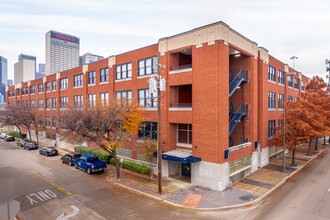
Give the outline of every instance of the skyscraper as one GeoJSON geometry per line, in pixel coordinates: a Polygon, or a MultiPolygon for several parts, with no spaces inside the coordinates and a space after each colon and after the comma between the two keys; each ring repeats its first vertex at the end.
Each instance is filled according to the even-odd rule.
{"type": "Polygon", "coordinates": [[[19,56],[19,60],[18,62],[14,64],[14,82],[15,84],[28,81],[30,80],[34,80],[35,78],[36,68],[35,70],[36,64],[35,65],[36,60],[30,58],[34,56],[32,56],[22,57],[24,56],[19,56]]]}
{"type": "Polygon", "coordinates": [[[97,55],[89,53],[85,53],[85,54],[79,57],[79,66],[80,66],[94,62],[104,59],[104,57],[102,56],[97,55]]]}
{"type": "Polygon", "coordinates": [[[59,72],[79,66],[79,38],[74,36],[54,31],[50,31],[46,33],[46,56],[45,54],[46,60],[46,75],[48,75],[59,72]]]}
{"type": "MultiPolygon", "coordinates": [[[[7,59],[1,56],[0,57],[0,95],[3,95],[5,97],[6,86],[7,82],[7,59]]],[[[1,104],[1,101],[5,101],[5,98],[2,99],[4,100],[0,100],[0,102],[1,104]]]]}

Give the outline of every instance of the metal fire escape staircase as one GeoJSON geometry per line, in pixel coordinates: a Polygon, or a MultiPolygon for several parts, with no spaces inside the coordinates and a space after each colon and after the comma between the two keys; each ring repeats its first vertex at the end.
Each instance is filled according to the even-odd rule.
{"type": "MultiPolygon", "coordinates": [[[[240,106],[237,110],[238,111],[234,112],[234,107],[232,103],[230,101],[229,112],[229,135],[230,137],[237,125],[243,117],[248,115],[248,105],[243,103],[240,106]]],[[[248,80],[247,76],[248,72],[246,70],[242,69],[241,69],[239,73],[232,79],[232,77],[230,77],[229,94],[230,98],[232,95],[240,85],[241,83],[249,81],[248,80]]]]}

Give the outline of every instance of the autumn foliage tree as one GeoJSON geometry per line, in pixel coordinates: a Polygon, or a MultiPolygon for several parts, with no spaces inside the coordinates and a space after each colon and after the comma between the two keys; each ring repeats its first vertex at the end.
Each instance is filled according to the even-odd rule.
{"type": "MultiPolygon", "coordinates": [[[[155,140],[149,139],[147,139],[143,141],[142,156],[150,165],[151,170],[152,168],[152,164],[154,157],[154,152],[158,151],[157,150],[157,142],[155,140]]],[[[150,172],[151,178],[152,176],[152,172],[150,172]]]]}
{"type": "Polygon", "coordinates": [[[117,178],[120,178],[120,169],[117,155],[116,148],[123,145],[130,140],[132,135],[135,135],[143,119],[141,115],[141,110],[138,104],[133,104],[113,101],[108,104],[98,103],[95,105],[89,105],[77,107],[78,106],[68,106],[68,110],[64,110],[61,114],[61,119],[70,135],[77,135],[90,142],[93,142],[102,149],[110,153],[115,160],[117,172],[117,178]]]}

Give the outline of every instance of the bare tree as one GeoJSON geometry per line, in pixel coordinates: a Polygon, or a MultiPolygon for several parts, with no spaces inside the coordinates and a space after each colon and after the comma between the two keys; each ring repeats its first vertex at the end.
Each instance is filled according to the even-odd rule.
{"type": "Polygon", "coordinates": [[[138,104],[133,104],[113,101],[107,104],[98,103],[94,105],[92,103],[83,107],[70,106],[65,110],[60,111],[61,113],[61,122],[69,132],[66,133],[78,135],[89,142],[93,142],[101,148],[110,153],[115,160],[117,172],[117,178],[120,179],[120,168],[116,152],[116,147],[124,145],[124,143],[131,140],[131,135],[136,134],[140,124],[143,120],[141,114],[141,110],[138,104]]]}
{"type": "Polygon", "coordinates": [[[15,104],[17,105],[12,105],[6,106],[6,107],[3,111],[1,116],[2,120],[5,125],[10,125],[14,126],[18,129],[21,136],[21,137],[23,136],[22,133],[21,129],[22,129],[21,117],[22,107],[20,104],[15,104]]]}
{"type": "Polygon", "coordinates": [[[28,131],[29,136],[29,140],[32,141],[31,132],[32,127],[35,122],[35,109],[31,107],[28,105],[24,104],[23,106],[22,104],[21,114],[20,112],[21,118],[21,123],[28,131]]]}

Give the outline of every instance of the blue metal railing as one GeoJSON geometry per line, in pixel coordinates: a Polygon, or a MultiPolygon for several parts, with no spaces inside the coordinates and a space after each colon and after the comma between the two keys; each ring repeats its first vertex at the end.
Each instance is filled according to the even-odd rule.
{"type": "Polygon", "coordinates": [[[246,70],[242,69],[241,69],[239,73],[236,75],[234,79],[230,81],[229,90],[229,97],[233,96],[232,95],[238,87],[242,82],[247,82],[248,80],[248,72],[246,70]]]}
{"type": "Polygon", "coordinates": [[[192,107],[192,103],[173,103],[169,105],[171,106],[169,107],[192,107]]]}
{"type": "Polygon", "coordinates": [[[183,65],[172,67],[171,66],[170,71],[180,70],[185,69],[192,68],[192,64],[185,64],[187,65],[183,65]]]}
{"type": "Polygon", "coordinates": [[[248,142],[248,141],[247,137],[246,139],[242,139],[240,142],[240,144],[243,144],[248,142]]]}
{"type": "Polygon", "coordinates": [[[229,135],[230,137],[233,132],[235,128],[241,119],[243,117],[248,115],[248,105],[243,103],[244,104],[241,104],[237,111],[235,113],[231,120],[230,119],[229,126],[229,135]]]}
{"type": "Polygon", "coordinates": [[[234,106],[230,101],[229,112],[229,120],[231,120],[234,114],[234,106]]]}

